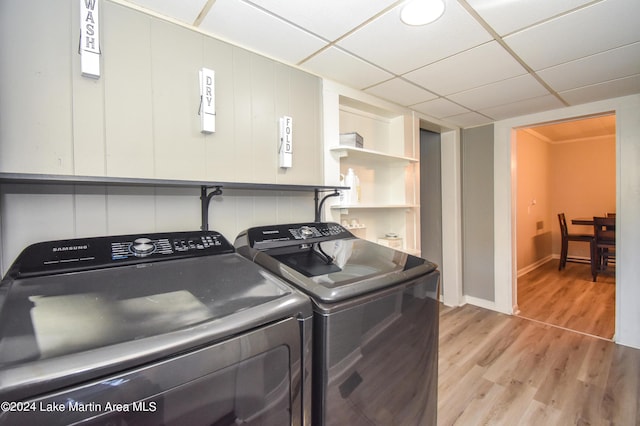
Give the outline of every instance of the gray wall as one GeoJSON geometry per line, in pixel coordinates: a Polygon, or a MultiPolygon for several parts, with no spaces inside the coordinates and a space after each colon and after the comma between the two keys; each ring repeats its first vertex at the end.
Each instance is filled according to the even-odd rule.
{"type": "Polygon", "coordinates": [[[441,178],[441,139],[440,134],[421,129],[420,134],[420,198],[421,202],[420,211],[421,245],[422,257],[436,263],[442,268],[442,201],[441,178]]]}
{"type": "MultiPolygon", "coordinates": [[[[77,0],[3,0],[0,4],[0,172],[111,176],[316,185],[322,183],[321,80],[317,77],[199,33],[108,1],[100,1],[101,41],[101,77],[97,80],[81,77],[78,51],[79,29],[79,4],[77,0]],[[198,72],[203,66],[216,71],[216,133],[209,135],[200,133],[198,72]],[[278,168],[278,118],[284,115],[293,117],[294,167],[288,170],[278,168]]],[[[200,226],[199,191],[195,189],[13,185],[0,185],[0,268],[3,273],[24,246],[38,241],[96,235],[196,229],[200,226]]],[[[229,192],[212,202],[210,226],[233,240],[240,231],[251,225],[313,219],[313,194],[241,191],[229,192]]]]}
{"type": "Polygon", "coordinates": [[[495,301],[494,250],[494,168],[493,164],[494,148],[494,130],[493,125],[463,130],[461,135],[462,179],[462,219],[463,295],[490,301],[495,301]]]}

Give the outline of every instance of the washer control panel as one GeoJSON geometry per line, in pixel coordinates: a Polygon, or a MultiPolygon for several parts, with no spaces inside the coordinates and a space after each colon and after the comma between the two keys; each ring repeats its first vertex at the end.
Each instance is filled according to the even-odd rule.
{"type": "Polygon", "coordinates": [[[216,255],[234,252],[234,248],[220,233],[213,231],[196,231],[194,232],[159,233],[136,235],[138,234],[42,242],[27,247],[16,260],[9,273],[17,277],[63,273],[116,266],[209,255],[216,255]]]}
{"type": "Polygon", "coordinates": [[[132,257],[139,258],[143,258],[154,255],[157,257],[175,256],[184,257],[184,255],[198,256],[204,254],[219,254],[226,251],[228,242],[220,234],[213,232],[199,233],[157,234],[155,235],[133,238],[135,236],[126,236],[118,238],[111,242],[111,256],[112,260],[117,260],[128,259],[132,257]]]}
{"type": "Polygon", "coordinates": [[[337,239],[354,238],[352,234],[340,225],[332,222],[313,222],[311,223],[303,223],[265,226],[252,228],[247,231],[250,246],[258,250],[307,244],[337,239]]]}

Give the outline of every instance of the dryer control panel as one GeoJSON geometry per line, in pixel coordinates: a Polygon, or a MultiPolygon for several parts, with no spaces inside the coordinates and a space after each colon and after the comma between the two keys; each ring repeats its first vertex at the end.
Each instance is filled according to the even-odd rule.
{"type": "Polygon", "coordinates": [[[44,242],[34,244],[24,249],[12,266],[8,274],[18,277],[64,273],[124,265],[209,255],[216,255],[235,252],[234,248],[220,233],[213,231],[137,234],[76,239],[44,242]]]}
{"type": "Polygon", "coordinates": [[[294,246],[338,239],[355,238],[353,234],[337,223],[329,222],[313,222],[309,223],[302,223],[256,227],[252,228],[248,230],[248,240],[250,246],[258,250],[294,246]]]}

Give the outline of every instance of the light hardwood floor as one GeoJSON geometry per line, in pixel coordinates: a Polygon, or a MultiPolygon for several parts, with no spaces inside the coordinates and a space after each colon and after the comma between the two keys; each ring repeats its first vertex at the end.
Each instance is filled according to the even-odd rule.
{"type": "Polygon", "coordinates": [[[456,308],[441,307],[440,315],[438,409],[438,425],[625,425],[640,425],[640,350],[621,346],[607,340],[566,330],[515,316],[506,315],[470,305],[456,308]]]}
{"type": "Polygon", "coordinates": [[[593,282],[589,264],[568,262],[564,270],[558,272],[558,260],[552,260],[519,278],[517,282],[517,298],[520,316],[577,331],[609,339],[613,338],[615,327],[615,277],[612,271],[598,276],[597,282],[593,282]]]}

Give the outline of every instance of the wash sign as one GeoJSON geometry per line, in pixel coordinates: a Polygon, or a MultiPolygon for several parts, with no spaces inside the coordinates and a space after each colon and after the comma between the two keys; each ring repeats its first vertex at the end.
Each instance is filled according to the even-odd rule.
{"type": "Polygon", "coordinates": [[[98,79],[100,76],[100,50],[99,27],[99,5],[98,0],[80,0],[80,40],[79,51],[81,58],[81,71],[83,76],[98,79]]]}

